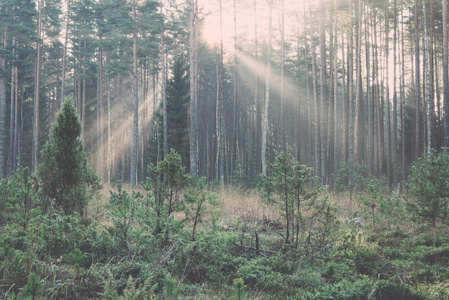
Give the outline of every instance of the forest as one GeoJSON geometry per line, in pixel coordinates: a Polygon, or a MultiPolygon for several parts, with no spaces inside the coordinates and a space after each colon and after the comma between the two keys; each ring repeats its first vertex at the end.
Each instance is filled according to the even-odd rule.
{"type": "Polygon", "coordinates": [[[7,299],[436,299],[449,299],[449,280],[449,93],[447,0],[240,0],[1,0],[0,5],[0,297],[7,299]]]}

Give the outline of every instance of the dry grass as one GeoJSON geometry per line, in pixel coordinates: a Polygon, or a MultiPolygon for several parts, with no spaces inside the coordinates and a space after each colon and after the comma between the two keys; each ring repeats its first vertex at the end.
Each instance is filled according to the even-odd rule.
{"type": "MultiPolygon", "coordinates": [[[[242,190],[231,187],[220,187],[216,192],[218,199],[218,211],[216,215],[221,226],[231,226],[236,223],[239,219],[249,225],[256,225],[279,224],[281,220],[278,207],[272,204],[265,204],[259,195],[254,191],[243,192],[242,190]]],[[[88,209],[88,213],[90,217],[103,223],[108,223],[107,206],[110,196],[110,191],[117,192],[117,187],[103,183],[103,189],[99,190],[98,198],[91,202],[88,209]]],[[[138,191],[145,195],[146,191],[140,185],[134,186],[127,184],[123,184],[123,189],[131,194],[132,191],[138,191]]],[[[178,219],[184,217],[183,213],[176,218],[178,219]]]]}
{"type": "Polygon", "coordinates": [[[223,187],[218,190],[216,194],[217,194],[219,201],[219,211],[218,215],[220,223],[224,225],[229,226],[236,223],[239,219],[249,225],[266,225],[270,223],[279,223],[281,219],[278,207],[272,204],[265,204],[257,193],[253,190],[246,192],[236,188],[230,187],[223,187]]]}

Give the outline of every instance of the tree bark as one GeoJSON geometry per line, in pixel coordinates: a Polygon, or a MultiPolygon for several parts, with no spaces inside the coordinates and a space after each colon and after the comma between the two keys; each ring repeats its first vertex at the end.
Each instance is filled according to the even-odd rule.
{"type": "MultiPolygon", "coordinates": [[[[7,104],[6,97],[7,81],[6,76],[0,74],[1,78],[0,85],[0,176],[1,178],[5,177],[6,173],[6,149],[7,145],[6,128],[6,116],[7,118],[6,110],[7,104]]],[[[0,42],[5,49],[7,45],[7,29],[5,24],[2,34],[2,38],[0,42]]],[[[6,57],[0,57],[0,68],[5,70],[6,66],[6,57]]]]}
{"type": "Polygon", "coordinates": [[[385,19],[385,35],[386,33],[385,40],[385,71],[386,75],[385,82],[385,92],[386,114],[386,132],[387,130],[386,139],[386,146],[385,153],[386,159],[387,177],[389,184],[391,181],[391,150],[392,152],[391,145],[391,121],[390,94],[389,71],[389,65],[390,67],[389,58],[389,34],[390,30],[389,19],[389,0],[386,0],[385,3],[386,14],[385,19]]]}
{"type": "Polygon", "coordinates": [[[393,51],[393,110],[393,119],[392,142],[392,164],[393,182],[393,187],[396,187],[398,180],[398,172],[397,149],[398,124],[397,115],[397,37],[397,0],[394,0],[394,16],[393,51]]]}
{"type": "Polygon", "coordinates": [[[421,154],[420,123],[420,105],[421,101],[420,96],[421,98],[420,79],[420,65],[419,30],[419,26],[418,3],[420,1],[415,1],[415,12],[414,10],[415,17],[414,21],[415,31],[415,87],[415,155],[414,159],[416,160],[421,154]]]}
{"type": "MultiPolygon", "coordinates": [[[[348,111],[348,158],[353,159],[354,157],[354,133],[353,110],[353,59],[354,55],[353,44],[353,31],[352,26],[350,26],[348,36],[349,41],[348,42],[347,60],[348,68],[347,74],[348,76],[348,103],[347,107],[348,111]]],[[[353,10],[352,5],[352,0],[349,0],[349,14],[352,19],[353,14],[352,11],[353,10]]]]}
{"type": "MultiPolygon", "coordinates": [[[[137,33],[135,27],[132,34],[133,36],[133,103],[132,107],[133,115],[133,128],[132,147],[132,151],[130,176],[130,180],[132,185],[137,185],[137,167],[138,159],[137,155],[138,145],[138,87],[137,64],[137,33]]],[[[136,14],[136,10],[137,0],[133,0],[132,7],[132,18],[136,27],[136,20],[137,22],[136,14]]]]}
{"type": "Polygon", "coordinates": [[[269,0],[268,4],[269,4],[269,26],[267,50],[267,65],[265,81],[265,99],[263,120],[262,139],[261,159],[262,161],[262,173],[265,177],[267,175],[266,164],[266,150],[267,146],[268,124],[268,113],[270,97],[270,93],[271,59],[271,54],[272,24],[272,16],[273,0],[269,0]]]}
{"type": "Polygon", "coordinates": [[[37,49],[36,58],[35,72],[34,89],[34,111],[33,134],[33,144],[32,167],[32,173],[36,175],[38,163],[39,143],[39,97],[40,91],[41,57],[41,31],[42,23],[41,25],[42,17],[42,0],[38,0],[38,11],[37,34],[37,39],[36,51],[37,49]]]}
{"type": "Polygon", "coordinates": [[[433,112],[431,112],[430,85],[429,61],[428,39],[427,28],[427,21],[425,0],[423,0],[422,3],[423,7],[424,27],[424,52],[425,74],[425,83],[426,89],[425,87],[426,95],[426,122],[427,132],[426,149],[426,153],[429,155],[432,147],[432,132],[431,121],[433,112]]]}
{"type": "Polygon", "coordinates": [[[189,54],[190,74],[190,173],[192,177],[197,178],[197,165],[198,161],[197,142],[197,131],[196,124],[197,120],[196,101],[196,93],[197,83],[196,72],[195,67],[197,58],[196,41],[196,7],[197,3],[196,0],[190,0],[190,31],[189,44],[190,50],[189,54]]]}
{"type": "Polygon", "coordinates": [[[319,26],[320,38],[319,42],[320,54],[320,91],[321,89],[320,98],[320,107],[321,117],[320,121],[321,154],[321,176],[323,184],[327,184],[328,180],[328,176],[327,172],[328,168],[327,163],[327,135],[326,137],[327,129],[326,131],[327,125],[326,119],[327,113],[327,102],[328,98],[327,86],[326,63],[326,47],[325,24],[325,9],[324,0],[320,0],[320,12],[321,10],[319,26]]]}
{"type": "Polygon", "coordinates": [[[358,0],[357,5],[357,9],[358,21],[357,26],[356,49],[356,105],[355,109],[354,132],[354,161],[357,162],[362,159],[361,154],[361,146],[363,143],[363,131],[362,127],[363,113],[363,96],[362,91],[361,56],[361,21],[362,17],[361,10],[361,0],[358,0]]]}
{"type": "Polygon", "coordinates": [[[163,115],[163,160],[168,154],[168,131],[167,114],[166,91],[166,65],[165,54],[164,31],[164,25],[163,4],[163,0],[161,0],[161,26],[160,24],[161,34],[160,40],[161,46],[161,67],[162,75],[161,73],[162,79],[161,77],[162,83],[162,93],[163,115]]]}
{"type": "Polygon", "coordinates": [[[443,77],[444,99],[444,147],[449,155],[449,91],[448,60],[448,28],[447,30],[448,23],[448,19],[447,21],[448,15],[447,0],[443,0],[443,77]]]}
{"type": "Polygon", "coordinates": [[[62,65],[62,71],[61,92],[61,98],[59,102],[58,111],[61,106],[62,108],[62,103],[64,102],[65,92],[66,71],[67,52],[68,42],[68,35],[70,16],[70,4],[71,4],[70,0],[67,0],[67,11],[65,32],[64,39],[65,37],[64,44],[63,52],[62,65]]]}

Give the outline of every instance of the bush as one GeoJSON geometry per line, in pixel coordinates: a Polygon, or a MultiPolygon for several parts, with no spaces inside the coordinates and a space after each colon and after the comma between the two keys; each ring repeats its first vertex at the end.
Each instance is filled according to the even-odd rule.
{"type": "Polygon", "coordinates": [[[383,300],[417,300],[426,299],[424,295],[418,291],[414,291],[409,285],[405,284],[398,284],[391,279],[389,280],[378,280],[375,284],[373,290],[370,295],[370,299],[383,300]]]}
{"type": "Polygon", "coordinates": [[[354,300],[367,299],[371,290],[372,284],[367,276],[364,276],[352,282],[347,280],[343,280],[333,285],[326,285],[320,288],[314,292],[307,292],[300,296],[299,299],[304,300],[354,300]]]}
{"type": "Polygon", "coordinates": [[[408,209],[411,213],[416,215],[421,220],[430,223],[434,228],[437,221],[446,221],[449,211],[447,197],[449,197],[449,156],[444,150],[438,154],[433,148],[429,154],[425,154],[421,157],[412,166],[412,173],[408,179],[408,186],[414,198],[408,199],[408,209]]]}

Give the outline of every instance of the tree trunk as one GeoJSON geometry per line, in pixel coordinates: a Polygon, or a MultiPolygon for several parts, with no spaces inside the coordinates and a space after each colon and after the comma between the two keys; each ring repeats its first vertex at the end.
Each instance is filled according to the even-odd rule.
{"type": "Polygon", "coordinates": [[[424,25],[423,23],[424,29],[424,39],[425,43],[424,44],[425,52],[424,56],[425,68],[425,83],[426,89],[425,87],[426,95],[426,123],[427,130],[426,153],[429,155],[432,147],[432,133],[431,120],[433,112],[431,112],[430,86],[429,62],[428,40],[427,29],[427,21],[425,0],[423,0],[423,7],[424,25]]]}
{"type": "Polygon", "coordinates": [[[61,98],[59,102],[58,111],[60,107],[61,107],[64,100],[65,95],[65,91],[66,71],[67,51],[68,41],[68,35],[70,16],[70,4],[71,4],[70,0],[67,0],[67,12],[66,21],[64,46],[63,50],[62,67],[62,72],[61,93],[61,98]]]}
{"type": "MultiPolygon", "coordinates": [[[[348,36],[349,41],[348,42],[347,60],[348,68],[348,103],[347,107],[348,111],[348,156],[350,159],[354,158],[354,133],[353,110],[353,59],[354,55],[353,44],[353,31],[352,26],[350,26],[348,36]]],[[[353,14],[352,11],[353,10],[352,5],[352,0],[349,0],[349,14],[352,19],[353,14]]]]}
{"type": "MultiPolygon", "coordinates": [[[[7,116],[6,111],[7,103],[6,98],[7,80],[5,75],[0,74],[1,78],[0,83],[0,178],[5,177],[6,173],[6,150],[7,146],[6,127],[6,118],[7,116]]],[[[2,33],[2,38],[0,42],[5,49],[7,45],[7,30],[5,25],[2,33]]],[[[0,56],[0,68],[5,70],[6,66],[6,58],[0,56]]]]}
{"type": "Polygon", "coordinates": [[[233,60],[234,64],[233,77],[233,92],[232,115],[232,127],[231,148],[231,152],[232,150],[231,157],[232,157],[231,164],[231,170],[234,170],[235,165],[237,157],[238,137],[238,130],[237,107],[237,102],[238,104],[237,95],[237,55],[237,25],[236,4],[236,0],[234,0],[233,6],[234,12],[234,53],[233,60]]]}
{"type": "Polygon", "coordinates": [[[326,135],[327,131],[327,124],[326,120],[327,116],[327,105],[326,101],[328,100],[327,95],[327,86],[326,63],[326,48],[325,25],[325,9],[324,0],[320,0],[320,7],[321,15],[320,13],[319,32],[320,38],[319,42],[320,54],[320,91],[321,89],[320,98],[320,113],[321,117],[320,121],[321,155],[321,176],[323,184],[327,184],[328,180],[327,167],[327,139],[326,135]]]}
{"type": "Polygon", "coordinates": [[[198,159],[197,144],[197,130],[196,126],[197,118],[196,103],[197,83],[196,72],[195,67],[197,58],[196,41],[196,10],[197,0],[190,0],[190,35],[189,39],[190,49],[189,55],[190,73],[190,173],[192,177],[197,178],[197,163],[198,159]]]}
{"type": "Polygon", "coordinates": [[[268,4],[269,4],[269,25],[267,52],[267,65],[265,83],[265,99],[263,120],[262,139],[261,159],[262,161],[262,174],[266,176],[267,175],[266,164],[266,150],[267,146],[268,124],[268,114],[270,95],[270,89],[271,57],[271,53],[272,23],[272,16],[273,0],[269,0],[268,4]]]}
{"type": "Polygon", "coordinates": [[[403,14],[404,6],[402,2],[401,9],[401,66],[401,85],[400,89],[401,95],[401,177],[402,181],[406,181],[405,163],[406,163],[405,140],[406,135],[405,134],[405,61],[404,38],[404,12],[403,14]]]}
{"type": "Polygon", "coordinates": [[[386,12],[385,23],[385,35],[386,33],[385,40],[385,71],[386,75],[385,84],[385,90],[386,116],[386,128],[387,132],[386,137],[386,148],[385,153],[386,159],[387,177],[389,184],[391,181],[391,150],[392,152],[391,145],[391,111],[390,106],[389,71],[389,65],[390,67],[389,58],[389,34],[390,30],[389,25],[389,0],[386,0],[385,3],[386,12]]]}
{"type": "Polygon", "coordinates": [[[161,47],[161,67],[162,75],[161,73],[162,79],[161,77],[162,83],[162,93],[163,115],[163,160],[168,154],[168,131],[167,114],[166,91],[166,80],[167,82],[166,73],[165,48],[164,39],[164,25],[163,4],[163,0],[161,0],[161,35],[160,39],[161,47]]]}
{"type": "Polygon", "coordinates": [[[414,10],[415,16],[414,22],[415,28],[415,155],[414,159],[416,160],[421,154],[420,123],[420,105],[421,101],[420,96],[421,98],[420,79],[420,65],[419,30],[419,26],[418,3],[419,1],[415,1],[415,12],[414,10]]]}
{"type": "Polygon", "coordinates": [[[447,0],[443,0],[443,77],[444,99],[444,147],[446,147],[446,150],[449,154],[449,93],[448,60],[448,28],[447,30],[448,23],[448,19],[447,21],[448,15],[447,0]]]}
{"type": "MultiPolygon", "coordinates": [[[[17,110],[16,112],[17,104],[16,99],[18,87],[18,82],[16,82],[17,66],[12,64],[11,69],[11,86],[10,93],[11,97],[10,108],[10,128],[9,132],[10,136],[9,154],[8,173],[7,171],[8,177],[15,170],[16,164],[15,160],[16,158],[16,135],[15,135],[17,122],[16,117],[17,119],[17,110]]],[[[15,48],[16,40],[14,35],[11,43],[13,48],[12,53],[13,58],[15,58],[15,48]]]]}
{"type": "Polygon", "coordinates": [[[362,125],[363,115],[362,117],[363,109],[362,79],[361,68],[361,29],[362,31],[361,24],[362,15],[361,12],[361,0],[358,0],[357,5],[357,14],[358,16],[356,46],[356,105],[355,109],[354,132],[354,161],[357,162],[362,159],[361,154],[361,146],[363,143],[363,132],[362,125]]]}
{"type": "Polygon", "coordinates": [[[280,0],[280,29],[279,27],[281,37],[280,70],[280,92],[281,114],[281,121],[280,125],[281,133],[281,150],[285,152],[287,149],[287,138],[286,115],[285,90],[285,79],[284,75],[285,71],[285,40],[285,23],[284,0],[280,0]]]}
{"type": "Polygon", "coordinates": [[[38,11],[37,34],[37,42],[36,49],[37,49],[35,70],[34,91],[34,111],[33,134],[33,145],[32,168],[32,173],[36,175],[38,163],[39,143],[39,99],[40,89],[41,55],[41,31],[42,23],[41,25],[42,15],[42,0],[38,0],[38,11]]]}
{"type": "MultiPolygon", "coordinates": [[[[312,73],[313,81],[313,103],[314,115],[313,120],[314,118],[313,127],[314,127],[313,134],[314,147],[315,167],[315,172],[317,176],[321,176],[321,164],[320,131],[320,113],[318,95],[317,65],[316,60],[315,46],[313,43],[314,29],[311,24],[310,28],[311,44],[312,73]]],[[[309,12],[312,16],[311,8],[311,4],[309,0],[309,12]]]]}
{"type": "Polygon", "coordinates": [[[393,186],[395,189],[398,182],[398,173],[397,150],[397,139],[398,131],[397,108],[397,37],[397,0],[394,0],[394,26],[393,49],[393,107],[393,119],[392,142],[392,158],[393,186]]]}
{"type": "MultiPolygon", "coordinates": [[[[133,128],[132,147],[132,151],[130,177],[131,184],[137,185],[137,167],[138,159],[137,155],[138,143],[138,87],[137,64],[137,32],[133,29],[133,103],[132,107],[133,115],[133,128]]],[[[135,23],[136,21],[136,10],[137,0],[133,0],[132,7],[132,18],[135,23]]]]}

